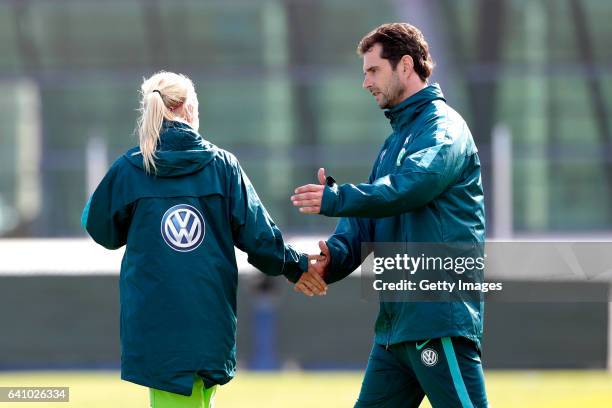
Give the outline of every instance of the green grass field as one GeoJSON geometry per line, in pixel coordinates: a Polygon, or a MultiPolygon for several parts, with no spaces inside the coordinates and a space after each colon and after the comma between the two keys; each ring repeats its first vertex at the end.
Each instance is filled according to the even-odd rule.
{"type": "MultiPolygon", "coordinates": [[[[325,372],[313,373],[287,372],[266,374],[243,371],[231,383],[219,389],[216,400],[216,408],[271,408],[352,407],[360,386],[361,372],[325,372]]],[[[546,407],[565,408],[607,408],[612,407],[612,374],[599,371],[488,371],[486,375],[490,406],[497,408],[542,408],[546,407]]],[[[0,372],[0,386],[70,386],[70,403],[0,403],[0,408],[14,407],[19,408],[49,406],[83,408],[123,408],[148,407],[148,393],[146,388],[121,381],[118,372],[79,371],[75,372],[0,372]]],[[[421,407],[431,407],[426,402],[421,407]]]]}

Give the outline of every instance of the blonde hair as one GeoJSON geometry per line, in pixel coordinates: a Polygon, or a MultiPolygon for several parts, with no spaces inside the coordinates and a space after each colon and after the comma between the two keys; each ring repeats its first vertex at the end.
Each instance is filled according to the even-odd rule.
{"type": "Polygon", "coordinates": [[[156,170],[155,161],[155,153],[164,119],[185,122],[197,131],[199,125],[198,116],[198,100],[192,81],[185,75],[162,71],[144,80],[141,86],[140,116],[137,123],[136,132],[139,138],[140,152],[142,153],[144,169],[148,173],[156,170]]]}

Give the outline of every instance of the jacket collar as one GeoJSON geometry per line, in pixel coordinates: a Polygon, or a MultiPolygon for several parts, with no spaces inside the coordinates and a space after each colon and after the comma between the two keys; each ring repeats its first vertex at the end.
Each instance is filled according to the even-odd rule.
{"type": "Polygon", "coordinates": [[[205,143],[201,136],[192,128],[187,123],[176,121],[164,120],[163,122],[157,149],[159,151],[174,151],[201,150],[205,143]]]}
{"type": "Polygon", "coordinates": [[[419,113],[426,104],[436,100],[441,100],[446,101],[440,87],[437,83],[433,84],[429,85],[404,100],[395,106],[384,111],[385,116],[390,120],[390,123],[394,131],[396,131],[407,124],[413,119],[415,115],[419,113]]]}

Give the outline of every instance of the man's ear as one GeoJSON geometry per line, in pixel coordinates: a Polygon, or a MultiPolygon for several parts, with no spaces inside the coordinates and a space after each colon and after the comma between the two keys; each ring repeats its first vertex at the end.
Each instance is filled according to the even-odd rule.
{"type": "Polygon", "coordinates": [[[414,63],[413,58],[409,55],[405,55],[401,58],[400,62],[402,69],[404,73],[408,73],[410,74],[414,69],[414,63]]]}

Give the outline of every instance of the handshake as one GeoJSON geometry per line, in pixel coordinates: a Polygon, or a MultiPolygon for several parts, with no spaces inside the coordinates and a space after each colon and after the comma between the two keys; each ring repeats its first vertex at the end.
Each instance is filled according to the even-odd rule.
{"type": "Polygon", "coordinates": [[[327,285],[324,280],[328,268],[331,260],[328,247],[324,241],[319,241],[319,247],[321,250],[321,255],[308,255],[308,270],[302,274],[300,278],[293,288],[297,292],[301,292],[308,296],[321,295],[325,295],[327,291],[327,285]]]}
{"type": "MultiPolygon", "coordinates": [[[[327,285],[324,280],[331,261],[329,250],[324,241],[319,241],[320,255],[308,255],[308,270],[304,272],[294,287],[295,292],[301,292],[308,296],[321,295],[325,295],[327,291],[327,285]]],[[[299,207],[299,211],[306,214],[319,214],[326,181],[325,171],[324,168],[319,168],[317,175],[319,184],[310,184],[299,187],[295,189],[295,194],[291,196],[291,200],[294,206],[299,207]]]]}

